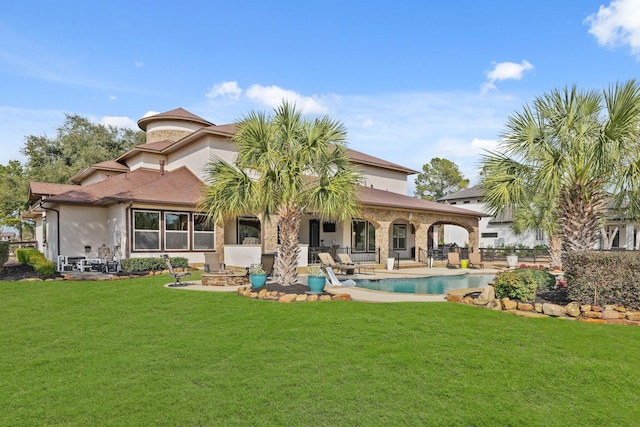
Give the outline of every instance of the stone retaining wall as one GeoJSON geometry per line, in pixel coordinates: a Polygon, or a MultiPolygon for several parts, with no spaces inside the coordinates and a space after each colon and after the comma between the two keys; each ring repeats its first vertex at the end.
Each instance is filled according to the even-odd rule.
{"type": "Polygon", "coordinates": [[[613,324],[619,324],[640,326],[640,312],[628,310],[624,307],[612,305],[599,306],[595,305],[580,305],[574,301],[564,306],[550,303],[530,303],[511,300],[508,298],[496,299],[493,286],[487,286],[477,298],[454,293],[447,295],[447,301],[460,303],[488,308],[493,310],[504,311],[521,316],[532,317],[556,317],[577,320],[590,323],[613,324]]]}
{"type": "Polygon", "coordinates": [[[256,299],[275,301],[284,303],[299,302],[307,302],[345,300],[347,301],[351,300],[351,296],[348,294],[340,294],[330,295],[324,294],[320,295],[314,294],[293,294],[276,291],[268,291],[264,288],[258,292],[253,291],[251,286],[242,286],[238,289],[238,293],[243,296],[256,299]]]}

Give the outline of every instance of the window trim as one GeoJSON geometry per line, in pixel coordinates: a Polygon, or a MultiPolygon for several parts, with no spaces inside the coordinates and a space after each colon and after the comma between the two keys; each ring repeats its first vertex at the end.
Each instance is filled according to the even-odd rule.
{"type": "Polygon", "coordinates": [[[157,252],[161,251],[163,246],[161,229],[162,227],[162,220],[163,218],[162,211],[158,210],[132,209],[132,231],[131,235],[132,243],[132,252],[157,252]],[[146,229],[136,229],[136,212],[147,213],[158,214],[158,230],[146,229]],[[136,234],[138,231],[147,232],[156,232],[158,235],[158,248],[138,248],[136,244],[136,234]]]}
{"type": "Polygon", "coordinates": [[[162,219],[163,218],[162,224],[163,234],[164,239],[161,245],[164,249],[166,251],[178,252],[191,251],[191,228],[190,224],[192,218],[189,212],[169,211],[163,211],[162,219]],[[167,230],[167,216],[169,215],[186,216],[186,230],[167,230]],[[186,248],[169,248],[167,245],[168,239],[168,235],[172,234],[179,235],[177,234],[186,235],[186,248]]]}
{"type": "MultiPolygon", "coordinates": [[[[214,251],[216,248],[216,240],[215,223],[211,222],[211,230],[196,230],[196,217],[204,217],[206,220],[206,214],[194,212],[191,216],[193,217],[191,221],[192,225],[192,245],[193,251],[214,251]],[[200,248],[196,247],[196,235],[209,235],[209,234],[213,236],[213,248],[200,248]]],[[[207,223],[207,221],[203,221],[202,223],[207,223]]]]}
{"type": "Polygon", "coordinates": [[[407,224],[393,224],[392,237],[392,249],[394,250],[403,251],[407,250],[407,224]],[[396,235],[396,230],[400,230],[404,230],[404,237],[400,237],[396,235]],[[400,247],[398,244],[400,239],[403,239],[404,246],[400,247]]]}

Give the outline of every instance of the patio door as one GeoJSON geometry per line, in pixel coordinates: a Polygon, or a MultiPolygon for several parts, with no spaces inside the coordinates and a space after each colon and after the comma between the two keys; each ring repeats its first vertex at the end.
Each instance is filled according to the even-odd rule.
{"type": "Polygon", "coordinates": [[[311,219],[309,222],[309,247],[320,247],[320,223],[318,219],[311,219]]]}

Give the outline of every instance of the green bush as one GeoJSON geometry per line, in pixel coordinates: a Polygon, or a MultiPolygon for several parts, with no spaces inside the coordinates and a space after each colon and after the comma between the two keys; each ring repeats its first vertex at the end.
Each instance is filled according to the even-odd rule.
{"type": "Polygon", "coordinates": [[[56,272],[56,265],[52,262],[47,260],[43,254],[35,249],[27,248],[29,249],[16,249],[16,257],[21,264],[33,267],[40,277],[46,278],[54,276],[56,272]]]}
{"type": "Polygon", "coordinates": [[[497,298],[506,298],[515,299],[523,301],[532,301],[535,299],[536,291],[538,287],[538,282],[532,269],[519,269],[517,270],[505,271],[497,274],[494,280],[494,285],[495,293],[497,298]]]}
{"type": "Polygon", "coordinates": [[[637,251],[622,251],[604,252],[590,251],[588,252],[573,252],[565,254],[563,262],[567,284],[567,291],[570,298],[581,304],[618,305],[635,309],[640,309],[640,257],[637,251]]]}
{"type": "MultiPolygon", "coordinates": [[[[129,258],[121,260],[121,267],[123,272],[141,272],[160,271],[166,269],[166,264],[163,257],[149,257],[145,258],[129,258]]],[[[184,257],[174,257],[169,259],[171,264],[174,268],[189,268],[188,259],[184,257]]]]}
{"type": "Polygon", "coordinates": [[[1,241],[3,242],[0,242],[0,272],[1,272],[3,268],[5,263],[8,261],[9,255],[9,242],[5,241],[1,241]]]}
{"type": "Polygon", "coordinates": [[[25,265],[29,265],[28,261],[31,255],[35,253],[41,253],[35,249],[31,248],[21,248],[15,250],[17,261],[21,264],[25,265]]]}

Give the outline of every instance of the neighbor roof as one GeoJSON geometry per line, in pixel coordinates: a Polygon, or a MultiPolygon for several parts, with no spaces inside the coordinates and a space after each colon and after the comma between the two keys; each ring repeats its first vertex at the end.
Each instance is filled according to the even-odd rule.
{"type": "Polygon", "coordinates": [[[476,198],[480,198],[484,196],[484,194],[478,185],[472,187],[460,190],[460,191],[444,196],[438,199],[438,201],[446,201],[463,199],[476,198]]]}

